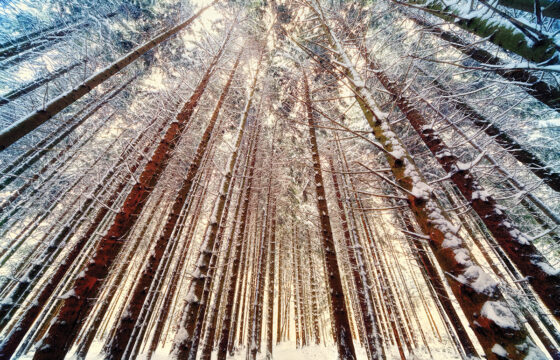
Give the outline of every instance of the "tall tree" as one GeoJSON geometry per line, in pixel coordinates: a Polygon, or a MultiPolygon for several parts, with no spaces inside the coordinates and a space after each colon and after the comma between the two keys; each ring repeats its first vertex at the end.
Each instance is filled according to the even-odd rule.
{"type": "Polygon", "coordinates": [[[337,257],[325,194],[319,151],[315,129],[315,122],[310,89],[307,74],[303,71],[304,104],[309,128],[309,134],[313,164],[315,186],[316,190],[318,215],[320,219],[322,243],[325,250],[325,261],[327,269],[334,324],[334,331],[338,349],[339,357],[346,359],[356,359],[356,354],[352,338],[346,305],[343,293],[341,277],[337,257]]]}
{"type": "Polygon", "coordinates": [[[111,358],[121,358],[124,354],[135,323],[142,320],[146,315],[139,317],[145,299],[147,295],[146,288],[148,288],[162,259],[166,246],[177,223],[181,210],[184,206],[191,189],[208,146],[222,107],[226,99],[239,63],[241,56],[240,52],[219,98],[211,118],[202,136],[193,160],[190,164],[189,168],[178,193],[166,222],[162,233],[154,246],[154,250],[151,255],[144,271],[141,277],[137,282],[126,312],[126,316],[121,319],[120,324],[110,346],[110,351],[108,355],[111,358]]]}
{"type": "MultiPolygon", "coordinates": [[[[100,241],[96,253],[81,278],[76,280],[71,295],[63,301],[57,320],[49,328],[48,334],[43,338],[41,346],[33,357],[37,359],[61,357],[68,351],[71,344],[72,337],[77,331],[83,317],[87,315],[88,299],[94,297],[98,292],[102,284],[102,279],[107,275],[109,267],[116,257],[122,245],[121,239],[129,230],[135,222],[137,216],[142,210],[146,200],[157,183],[167,164],[182,132],[190,119],[202,95],[227,44],[229,36],[226,36],[225,40],[211,62],[197,87],[187,103],[183,107],[177,116],[176,121],[171,124],[140,176],[136,184],[129,193],[124,203],[121,211],[115,218],[111,227],[106,234],[100,241]]],[[[232,33],[230,28],[228,35],[232,33]]]]}
{"type": "Polygon", "coordinates": [[[178,336],[175,341],[175,356],[180,357],[188,356],[193,342],[198,340],[192,337],[201,305],[200,301],[205,284],[207,280],[208,265],[212,254],[218,232],[218,227],[223,215],[226,198],[229,191],[234,170],[238,157],[249,115],[255,91],[263,57],[265,51],[261,51],[253,80],[251,86],[248,100],[240,120],[234,146],[227,165],[226,172],[220,187],[220,198],[214,207],[211,219],[211,227],[204,240],[201,246],[199,258],[196,265],[195,273],[197,274],[190,286],[189,290],[189,294],[182,317],[182,326],[185,332],[180,331],[178,336]]]}

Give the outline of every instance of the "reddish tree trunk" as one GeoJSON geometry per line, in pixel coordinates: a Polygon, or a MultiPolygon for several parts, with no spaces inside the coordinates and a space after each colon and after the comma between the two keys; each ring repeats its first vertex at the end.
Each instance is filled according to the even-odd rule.
{"type": "MultiPolygon", "coordinates": [[[[127,177],[119,183],[107,201],[105,206],[100,208],[91,224],[80,238],[66,257],[66,261],[60,264],[56,271],[51,277],[47,285],[43,288],[33,304],[27,309],[25,313],[20,319],[17,326],[3,342],[0,351],[0,358],[11,356],[27,332],[31,327],[36,318],[58,285],[72,265],[74,261],[82,251],[84,247],[90,238],[95,232],[102,221],[109,214],[109,210],[114,205],[118,198],[120,193],[126,188],[129,178],[127,177]]],[[[115,174],[117,168],[114,168],[108,172],[93,193],[97,193],[115,174]]],[[[149,150],[151,144],[148,144],[143,150],[141,155],[136,159],[135,165],[131,167],[130,172],[134,173],[137,168],[140,164],[149,150]]],[[[53,241],[57,243],[63,240],[72,230],[72,226],[67,226],[61,230],[53,241]]],[[[126,161],[126,159],[134,145],[134,143],[121,154],[117,163],[126,161]]],[[[157,130],[158,135],[163,130],[166,122],[157,130]]]]}
{"type": "MultiPolygon", "coordinates": [[[[241,210],[239,229],[233,246],[235,246],[233,253],[233,261],[227,289],[223,323],[219,338],[217,360],[225,360],[227,356],[232,322],[236,283],[240,274],[241,252],[245,230],[247,223],[247,217],[251,195],[254,171],[256,160],[258,141],[258,132],[254,142],[248,176],[246,188],[241,210]]],[[[238,298],[238,302],[242,301],[238,298]]]]}
{"type": "Polygon", "coordinates": [[[433,129],[426,127],[428,123],[417,109],[411,105],[410,101],[401,94],[400,87],[389,79],[374,61],[370,60],[369,65],[385,88],[394,96],[395,101],[410,123],[461,192],[468,201],[497,241],[527,279],[556,318],[560,320],[560,278],[558,274],[546,270],[551,268],[546,259],[530,241],[526,238],[512,225],[504,212],[498,208],[496,200],[483,189],[467,167],[461,167],[457,158],[433,129]]]}
{"type": "Polygon", "coordinates": [[[216,55],[193,94],[177,116],[176,121],[171,124],[143,171],[138,180],[129,193],[120,211],[116,216],[108,232],[100,241],[92,260],[87,266],[83,276],[77,279],[73,287],[71,296],[64,300],[56,320],[50,326],[49,330],[41,342],[41,346],[34,355],[34,360],[58,358],[63,358],[70,346],[83,320],[88,314],[92,304],[88,299],[96,297],[107,274],[123,243],[123,239],[130,229],[134,225],[148,198],[161,176],[176,145],[208,83],[215,67],[223,52],[227,38],[225,44],[216,55]]]}
{"type": "MultiPolygon", "coordinates": [[[[250,109],[252,108],[252,103],[259,74],[260,66],[265,52],[261,52],[256,72],[253,79],[249,96],[238,126],[235,145],[229,158],[226,173],[221,182],[218,202],[214,204],[209,232],[204,238],[198,258],[195,271],[198,275],[193,278],[189,288],[185,306],[182,312],[180,326],[181,330],[185,335],[176,336],[173,348],[176,356],[181,357],[187,357],[194,342],[199,341],[193,335],[199,313],[204,314],[205,310],[205,305],[200,302],[206,281],[210,281],[207,275],[208,271],[208,266],[210,261],[217,236],[218,229],[218,225],[223,215],[226,197],[229,192],[234,169],[236,165],[243,139],[250,109]]],[[[199,318],[203,319],[203,315],[199,318]]]]}
{"type": "Polygon", "coordinates": [[[118,329],[111,342],[110,351],[107,355],[109,359],[119,359],[128,355],[125,352],[130,338],[133,333],[134,327],[137,322],[143,322],[147,314],[140,315],[150,287],[176,225],[185,202],[188,201],[188,196],[194,183],[194,181],[206,152],[221,109],[227,96],[240,60],[240,53],[219,98],[215,109],[204,133],[203,134],[193,160],[191,162],[186,175],[178,192],[161,234],[158,239],[150,256],[143,272],[135,286],[128,306],[125,312],[126,316],[122,317],[119,322],[118,329]]]}
{"type": "Polygon", "coordinates": [[[349,360],[356,359],[356,355],[352,338],[350,325],[343,292],[341,278],[330,221],[324,186],[317,142],[315,131],[315,123],[307,74],[304,73],[305,108],[306,107],[313,164],[313,168],[315,173],[314,179],[316,187],[317,203],[318,214],[320,219],[322,244],[325,250],[325,260],[327,268],[329,289],[335,327],[333,330],[335,334],[339,356],[340,358],[349,360]]]}
{"type": "Polygon", "coordinates": [[[207,192],[212,176],[208,174],[204,187],[195,206],[190,223],[187,229],[184,242],[179,252],[180,258],[171,276],[169,288],[162,303],[161,309],[151,342],[147,358],[150,359],[156,349],[162,334],[164,326],[171,311],[169,311],[178,287],[177,284],[180,282],[181,272],[184,267],[187,256],[187,252],[189,248],[201,214],[201,209],[207,194],[207,192]]]}

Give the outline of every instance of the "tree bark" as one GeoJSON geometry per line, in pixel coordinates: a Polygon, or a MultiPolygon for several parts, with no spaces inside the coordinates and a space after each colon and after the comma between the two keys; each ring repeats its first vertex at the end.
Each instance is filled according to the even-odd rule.
{"type": "MultiPolygon", "coordinates": [[[[280,286],[277,287],[278,291],[275,293],[275,272],[277,260],[280,254],[277,255],[276,232],[276,200],[273,200],[274,202],[272,206],[272,214],[270,236],[271,236],[270,243],[270,254],[269,256],[270,260],[268,264],[269,268],[268,275],[268,293],[267,316],[267,338],[266,359],[271,360],[272,358],[273,351],[274,317],[274,299],[276,293],[280,294],[280,286]]],[[[277,312],[280,313],[280,307],[278,302],[277,312]]],[[[276,323],[277,327],[279,326],[279,322],[276,323]]],[[[279,338],[277,335],[277,342],[279,338]]]]}
{"type": "MultiPolygon", "coordinates": [[[[493,71],[505,79],[514,82],[526,83],[527,92],[534,97],[556,111],[560,111],[560,87],[549,84],[527,70],[521,69],[514,69],[500,68],[499,65],[507,65],[500,58],[481,48],[467,42],[455,34],[429,22],[423,18],[402,10],[400,11],[411,20],[420,26],[428,30],[433,34],[438,36],[449,44],[468,56],[480,63],[498,67],[493,71]]],[[[510,1],[508,0],[499,0],[502,1],[510,1]]]]}
{"type": "Polygon", "coordinates": [[[356,252],[362,247],[353,241],[350,232],[341,193],[336,174],[332,157],[329,157],[330,168],[342,226],[352,274],[358,294],[358,300],[360,307],[363,322],[366,334],[365,334],[367,350],[370,359],[380,359],[384,357],[384,351],[378,331],[374,310],[374,303],[369,290],[372,288],[363,265],[362,253],[359,255],[361,264],[358,263],[356,252]]]}
{"type": "Polygon", "coordinates": [[[141,276],[134,288],[131,299],[125,312],[126,316],[122,317],[119,322],[118,329],[111,342],[110,346],[110,352],[106,355],[110,359],[119,359],[123,357],[127,357],[127,347],[136,323],[143,321],[147,314],[140,316],[145,300],[148,295],[147,289],[150,287],[176,225],[185,202],[189,201],[189,195],[203,159],[206,153],[215,126],[218,120],[219,114],[228,94],[241,57],[240,53],[231,71],[228,79],[222,91],[210,120],[203,134],[193,159],[190,164],[187,172],[176,197],[166,221],[162,233],[156,242],[141,276]]]}
{"type": "MultiPolygon", "coordinates": [[[[125,189],[128,183],[129,178],[127,177],[118,184],[107,201],[106,206],[100,208],[91,224],[80,238],[66,257],[66,261],[59,265],[56,271],[51,277],[50,281],[40,292],[32,306],[27,309],[25,313],[20,319],[17,326],[3,342],[0,348],[0,358],[4,356],[10,357],[19,345],[24,336],[31,327],[39,313],[75,260],[82,251],[87,242],[96,231],[100,224],[106,217],[109,213],[109,209],[113,207],[119,196],[125,189]]],[[[72,222],[59,231],[52,241],[56,244],[64,240],[73,229],[72,222]]],[[[103,179],[92,193],[97,194],[110,179],[112,179],[116,171],[116,167],[107,172],[103,179]]],[[[136,159],[136,163],[131,169],[132,174],[142,162],[150,148],[152,144],[148,144],[143,150],[141,155],[136,159]]],[[[120,156],[116,163],[125,162],[131,150],[136,146],[133,142],[120,156]]],[[[167,122],[164,122],[156,133],[159,134],[164,128],[167,122]]],[[[79,213],[87,214],[85,210],[79,213]]]]}
{"type": "Polygon", "coordinates": [[[0,151],[2,151],[15,142],[88,93],[96,87],[112,76],[159,44],[166,40],[188,26],[207,9],[218,1],[214,0],[210,4],[204,7],[188,19],[175,27],[157,36],[153,39],[134,50],[115,62],[105,69],[85,80],[81,85],[58,97],[49,103],[42,109],[37,111],[18,121],[6,128],[0,131],[0,151]]]}
{"type": "MultiPolygon", "coordinates": [[[[520,233],[515,226],[510,223],[509,219],[503,211],[499,209],[496,200],[482,188],[468,167],[461,167],[458,159],[444,142],[434,129],[427,127],[429,123],[422,115],[401,92],[401,87],[390,80],[371,57],[368,62],[370,67],[384,87],[391,93],[397,105],[437,160],[472,207],[500,245],[520,270],[555,317],[560,320],[560,276],[545,269],[551,268],[546,259],[530,241],[520,233]]],[[[558,184],[560,191],[560,180],[558,184]]]]}
{"type": "Polygon", "coordinates": [[[315,11],[326,33],[344,68],[352,90],[376,139],[380,143],[397,184],[407,196],[408,203],[423,233],[429,237],[429,241],[439,264],[451,279],[450,286],[464,313],[483,347],[488,358],[493,360],[499,357],[491,350],[497,343],[504,348],[511,359],[523,359],[532,351],[540,352],[530,338],[526,330],[519,325],[513,313],[508,309],[505,301],[495,282],[478,266],[455,227],[448,219],[433,196],[431,189],[427,186],[412,160],[389,124],[387,118],[378,108],[365,84],[349,59],[339,40],[328,25],[322,12],[315,11]],[[501,326],[489,314],[498,309],[505,311],[512,320],[511,326],[501,326]]]}
{"type": "Polygon", "coordinates": [[[553,39],[543,34],[539,34],[539,40],[528,39],[523,32],[532,33],[522,27],[512,28],[474,16],[473,18],[467,18],[459,16],[455,14],[456,10],[438,1],[427,3],[422,0],[407,0],[407,2],[401,2],[397,0],[392,0],[400,4],[407,5],[416,8],[436,16],[469,32],[482,38],[487,38],[496,45],[506,50],[508,50],[522,57],[530,62],[539,63],[544,63],[548,65],[556,65],[560,60],[558,54],[558,50],[553,39]]]}
{"type": "Polygon", "coordinates": [[[202,305],[200,301],[204,287],[205,282],[209,281],[206,275],[208,271],[208,266],[213,250],[214,245],[217,235],[218,225],[223,214],[225,200],[230,187],[232,177],[232,173],[236,163],[245,131],[249,112],[251,107],[264,52],[261,52],[255,75],[252,84],[248,100],[240,120],[236,141],[233,152],[230,156],[226,170],[226,174],[222,181],[220,188],[220,197],[218,203],[215,204],[211,220],[211,226],[210,231],[205,238],[202,244],[195,272],[196,276],[194,276],[188,292],[187,301],[181,317],[181,329],[175,339],[173,352],[175,357],[183,358],[188,356],[193,343],[196,339],[192,338],[196,324],[196,317],[202,305]]]}
{"type": "MultiPolygon", "coordinates": [[[[227,306],[223,295],[229,282],[225,281],[230,278],[233,270],[231,266],[226,265],[226,268],[222,270],[218,284],[218,291],[215,297],[216,298],[214,306],[209,313],[210,317],[205,335],[204,344],[201,355],[201,360],[210,360],[214,346],[218,317],[218,311],[222,302],[227,306]]],[[[239,215],[245,194],[246,188],[247,177],[249,173],[249,164],[250,164],[254,138],[247,145],[245,159],[239,193],[236,204],[230,231],[227,241],[227,254],[225,259],[229,262],[233,257],[234,249],[236,249],[236,244],[234,244],[235,235],[240,219],[239,215]]]]}
{"type": "Polygon", "coordinates": [[[335,334],[339,356],[340,358],[349,360],[356,359],[356,355],[352,338],[349,320],[348,319],[341,278],[330,221],[329,214],[324,187],[318,147],[315,130],[315,122],[307,74],[303,72],[305,104],[309,129],[309,136],[311,143],[311,151],[313,163],[314,177],[316,191],[318,215],[320,219],[322,244],[325,250],[325,260],[327,268],[328,278],[328,284],[330,291],[330,298],[333,307],[332,309],[335,328],[333,330],[335,334]]]}
{"type": "Polygon", "coordinates": [[[165,168],[177,143],[209,81],[215,66],[221,56],[228,38],[212,61],[208,69],[190,99],[184,106],[174,122],[169,127],[143,171],[138,180],[129,193],[120,211],[116,216],[110,228],[106,234],[100,241],[92,260],[87,266],[83,276],[77,279],[70,296],[63,301],[56,320],[51,324],[49,330],[41,342],[41,346],[34,355],[35,360],[58,358],[63,358],[70,346],[79,329],[81,322],[87,315],[92,305],[88,299],[96,297],[107,274],[110,266],[118,255],[119,251],[123,244],[123,239],[135,223],[145,204],[146,200],[153,190],[165,168]]]}
{"type": "MultiPolygon", "coordinates": [[[[247,224],[247,217],[252,189],[253,177],[256,160],[256,156],[258,151],[258,128],[254,142],[245,193],[243,200],[240,217],[240,223],[237,235],[234,244],[232,269],[229,278],[226,296],[226,307],[224,313],[222,328],[219,338],[217,360],[225,360],[228,352],[228,344],[230,340],[230,335],[232,323],[233,309],[234,304],[236,283],[240,275],[241,250],[247,224]]],[[[241,301],[238,297],[238,303],[241,301]]],[[[231,342],[235,341],[232,338],[231,342]]]]}

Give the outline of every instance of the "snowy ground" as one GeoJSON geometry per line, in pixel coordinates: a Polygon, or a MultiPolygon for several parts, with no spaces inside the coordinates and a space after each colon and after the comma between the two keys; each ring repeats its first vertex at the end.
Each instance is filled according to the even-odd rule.
{"type": "MultiPolygon", "coordinates": [[[[337,351],[335,345],[313,345],[304,347],[297,349],[294,342],[286,342],[278,345],[273,349],[273,358],[277,360],[338,360],[337,351]]],[[[434,360],[455,360],[460,358],[453,349],[439,347],[431,349],[434,360]]],[[[416,354],[406,357],[410,360],[416,360],[433,359],[427,352],[418,351],[416,354]]],[[[367,356],[364,348],[356,348],[358,360],[366,360],[367,356]]],[[[388,355],[387,359],[394,360],[400,360],[399,354],[396,348],[388,355]]],[[[246,356],[245,351],[241,351],[231,358],[235,360],[245,360],[246,356]]],[[[257,355],[257,360],[265,360],[265,353],[263,352],[257,355]]]]}
{"type": "MultiPolygon", "coordinates": [[[[338,360],[337,351],[335,344],[327,344],[313,345],[300,348],[296,348],[295,342],[285,342],[278,345],[273,348],[273,358],[276,360],[338,360]]],[[[447,347],[442,344],[432,343],[431,346],[432,357],[427,351],[418,349],[417,348],[416,353],[407,356],[407,360],[460,360],[460,358],[452,347],[447,347]]],[[[92,360],[104,360],[104,354],[102,351],[102,346],[93,346],[85,359],[92,360]]],[[[165,348],[159,348],[152,357],[152,360],[169,360],[170,347],[165,348]]],[[[243,348],[233,356],[227,358],[234,360],[246,360],[246,352],[243,348]]],[[[397,349],[393,347],[387,357],[387,360],[399,360],[401,359],[397,349]]],[[[367,356],[364,348],[357,347],[357,360],[367,360],[367,356]]],[[[257,355],[257,360],[263,360],[266,358],[264,351],[257,355]]],[[[145,360],[145,353],[138,356],[137,360],[145,360]]],[[[213,353],[212,360],[216,359],[216,353],[213,353]]],[[[67,356],[67,359],[75,359],[71,356],[67,356]]]]}
{"type": "MultiPolygon", "coordinates": [[[[338,360],[337,351],[335,345],[315,345],[303,347],[298,349],[293,342],[286,342],[278,345],[273,349],[273,358],[280,360],[338,360]]],[[[245,360],[245,350],[237,354],[231,359],[240,360],[245,360]]],[[[364,348],[360,348],[358,351],[358,359],[367,359],[364,348]]],[[[258,360],[265,359],[265,352],[257,355],[258,360]]]]}

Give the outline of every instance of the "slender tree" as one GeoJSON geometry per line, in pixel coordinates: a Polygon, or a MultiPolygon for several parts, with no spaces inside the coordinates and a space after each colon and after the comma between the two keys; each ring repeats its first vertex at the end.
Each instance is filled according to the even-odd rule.
{"type": "Polygon", "coordinates": [[[225,41],[213,59],[202,79],[189,100],[183,107],[177,117],[177,121],[171,124],[140,176],[137,182],[129,193],[123,205],[122,210],[114,219],[113,224],[104,237],[100,241],[95,255],[85,271],[83,276],[76,280],[72,294],[64,300],[57,319],[49,328],[49,332],[43,339],[34,359],[61,357],[68,351],[72,338],[76,333],[79,327],[80,321],[87,313],[88,303],[87,299],[95,296],[98,292],[102,283],[101,281],[106,275],[122,244],[121,239],[135,222],[144,205],[147,198],[156,184],[164,170],[181,133],[190,119],[199,100],[203,93],[226,46],[228,37],[225,41]]]}
{"type": "Polygon", "coordinates": [[[169,38],[188,26],[207,9],[218,1],[214,1],[201,9],[191,17],[173,28],[166,31],[145,44],[142,45],[114,63],[111,66],[87,79],[84,83],[60,97],[55,99],[42,109],[18,121],[7,128],[0,131],[0,150],[3,150],[27,134],[88,93],[93,89],[156,46],[169,38]]]}
{"type": "Polygon", "coordinates": [[[307,75],[304,70],[303,75],[303,82],[306,112],[309,129],[309,136],[311,144],[310,150],[312,155],[315,185],[317,196],[317,207],[320,220],[322,243],[325,250],[325,259],[327,270],[331,301],[333,306],[332,310],[334,322],[334,331],[337,342],[339,357],[346,359],[356,359],[355,351],[353,342],[342,288],[342,284],[337,256],[335,248],[329,214],[323,182],[321,165],[315,129],[315,122],[309,85],[307,75]]]}

